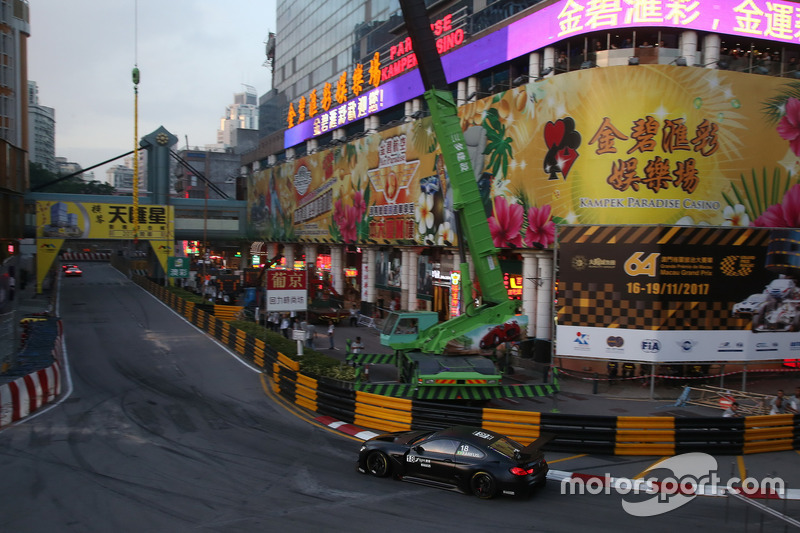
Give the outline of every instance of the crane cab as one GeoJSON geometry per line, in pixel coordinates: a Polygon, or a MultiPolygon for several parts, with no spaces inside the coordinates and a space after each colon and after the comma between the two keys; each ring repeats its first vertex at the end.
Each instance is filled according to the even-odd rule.
{"type": "Polygon", "coordinates": [[[417,340],[420,332],[438,323],[439,319],[437,312],[420,311],[418,312],[391,312],[387,318],[381,331],[380,338],[381,345],[386,346],[390,346],[396,344],[413,342],[417,340]]]}

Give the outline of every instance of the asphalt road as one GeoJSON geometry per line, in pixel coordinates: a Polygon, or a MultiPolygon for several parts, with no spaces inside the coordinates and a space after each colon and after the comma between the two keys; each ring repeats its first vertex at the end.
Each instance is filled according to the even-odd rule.
{"type": "MultiPolygon", "coordinates": [[[[672,531],[699,527],[738,531],[759,528],[759,515],[742,504],[719,498],[697,498],[674,511],[648,518],[633,517],[623,509],[621,495],[562,495],[558,484],[552,484],[527,501],[502,498],[484,502],[470,496],[358,474],[354,465],[359,442],[314,424],[284,404],[263,386],[260,375],[106,264],[84,264],[85,277],[64,279],[60,301],[71,379],[71,392],[61,403],[0,433],[0,532],[151,532],[214,531],[224,532],[431,531],[672,531]]],[[[554,468],[626,475],[642,471],[658,458],[595,457],[553,453],[547,456],[554,468]]],[[[786,464],[796,471],[795,453],[764,459],[765,469],[786,464]]],[[[800,517],[800,502],[772,502],[771,506],[800,517]]],[[[765,530],[783,530],[773,517],[765,519],[765,530]]]]}

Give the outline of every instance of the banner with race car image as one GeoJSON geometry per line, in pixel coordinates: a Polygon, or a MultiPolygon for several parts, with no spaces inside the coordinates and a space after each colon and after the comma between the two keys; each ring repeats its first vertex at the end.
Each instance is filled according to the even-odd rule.
{"type": "Polygon", "coordinates": [[[555,308],[557,320],[556,356],[619,359],[647,362],[734,361],[797,359],[800,355],[800,291],[800,230],[745,227],[728,228],[700,226],[607,226],[559,226],[556,257],[559,273],[555,308]]]}

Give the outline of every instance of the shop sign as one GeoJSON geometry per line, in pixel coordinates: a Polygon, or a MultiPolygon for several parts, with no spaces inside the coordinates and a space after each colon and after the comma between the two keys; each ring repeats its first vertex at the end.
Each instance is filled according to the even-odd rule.
{"type": "Polygon", "coordinates": [[[460,286],[460,271],[453,271],[451,274],[450,306],[450,319],[460,315],[460,299],[461,295],[460,286]]]}

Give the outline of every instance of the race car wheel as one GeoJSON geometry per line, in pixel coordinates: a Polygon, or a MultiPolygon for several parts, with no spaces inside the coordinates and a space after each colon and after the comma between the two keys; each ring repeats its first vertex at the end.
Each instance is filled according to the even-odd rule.
{"type": "Polygon", "coordinates": [[[482,499],[490,499],[494,497],[496,493],[496,484],[494,479],[488,472],[477,472],[472,477],[470,483],[470,487],[474,495],[482,499]]]}
{"type": "Polygon", "coordinates": [[[380,451],[372,451],[367,457],[366,461],[367,471],[372,475],[376,477],[386,477],[389,473],[389,461],[387,455],[380,451]]]}

